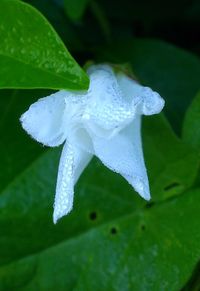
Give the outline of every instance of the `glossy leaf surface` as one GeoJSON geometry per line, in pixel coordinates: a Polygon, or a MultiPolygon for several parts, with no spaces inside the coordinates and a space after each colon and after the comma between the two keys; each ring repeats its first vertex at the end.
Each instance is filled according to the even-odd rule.
{"type": "Polygon", "coordinates": [[[0,51],[0,88],[39,88],[62,89],[66,89],[83,90],[88,88],[89,81],[87,76],[75,61],[67,50],[62,41],[47,20],[33,7],[20,1],[12,0],[2,0],[0,3],[0,40],[1,44],[0,51]]]}

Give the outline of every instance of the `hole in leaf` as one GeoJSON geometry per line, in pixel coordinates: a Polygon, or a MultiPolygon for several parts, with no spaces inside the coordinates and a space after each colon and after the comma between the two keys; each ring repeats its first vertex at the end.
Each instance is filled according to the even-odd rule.
{"type": "Polygon", "coordinates": [[[112,227],[110,230],[110,232],[112,235],[116,235],[118,231],[116,227],[112,227]]]}
{"type": "Polygon", "coordinates": [[[154,202],[149,202],[145,205],[146,208],[150,208],[156,203],[154,202]]]}
{"type": "Polygon", "coordinates": [[[90,220],[94,221],[95,220],[97,219],[97,213],[94,211],[92,211],[89,215],[90,220]]]}
{"type": "Polygon", "coordinates": [[[173,189],[174,188],[179,186],[181,185],[177,182],[174,182],[164,187],[164,191],[168,191],[173,189]]]}

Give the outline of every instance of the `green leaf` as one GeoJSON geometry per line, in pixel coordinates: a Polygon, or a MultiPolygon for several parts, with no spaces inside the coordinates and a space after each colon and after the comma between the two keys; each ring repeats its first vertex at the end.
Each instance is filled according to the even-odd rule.
{"type": "Polygon", "coordinates": [[[166,101],[165,109],[173,127],[179,132],[181,132],[183,116],[193,97],[199,89],[200,79],[200,62],[199,58],[192,54],[163,41],[143,39],[135,39],[114,44],[97,52],[100,61],[109,61],[115,63],[123,63],[127,62],[132,64],[133,71],[136,76],[143,84],[151,87],[155,90],[159,92],[166,101]]]}
{"type": "Polygon", "coordinates": [[[187,111],[186,114],[183,125],[183,140],[194,148],[200,152],[200,91],[194,99],[191,105],[187,111]]]}
{"type": "MultiPolygon", "coordinates": [[[[57,226],[49,228],[49,222],[47,216],[50,195],[44,194],[41,181],[45,179],[45,165],[38,160],[38,168],[34,165],[35,171],[29,171],[33,178],[39,178],[35,183],[32,195],[40,191],[39,199],[33,202],[29,195],[24,194],[16,209],[14,193],[18,196],[21,190],[19,186],[12,184],[10,195],[4,192],[5,196],[9,195],[9,209],[10,215],[9,234],[12,233],[11,240],[7,240],[7,256],[9,251],[14,255],[21,249],[21,259],[17,259],[11,263],[0,267],[0,290],[55,290],[84,290],[98,290],[99,286],[101,290],[145,290],[179,290],[185,283],[192,271],[200,256],[200,231],[199,216],[200,210],[199,197],[200,189],[194,190],[183,195],[178,199],[147,209],[143,208],[135,211],[125,199],[114,199],[111,193],[105,193],[102,187],[96,191],[88,185],[82,189],[77,198],[79,205],[76,212],[66,219],[66,225],[62,227],[57,226]],[[89,210],[96,211],[96,220],[89,219],[89,210]],[[38,246],[44,239],[47,247],[42,250],[37,250],[38,246]],[[26,230],[22,231],[20,225],[28,224],[26,230]],[[29,224],[25,222],[28,218],[29,224]]],[[[5,231],[6,221],[9,217],[5,208],[1,216],[1,229],[5,231]]],[[[28,191],[27,179],[22,178],[24,185],[28,191]]],[[[48,157],[46,166],[51,165],[48,157]]],[[[3,207],[1,201],[1,213],[3,207]]],[[[47,190],[51,190],[48,185],[47,190]]]]}
{"type": "Polygon", "coordinates": [[[39,98],[50,94],[50,91],[44,90],[0,90],[0,136],[1,134],[0,143],[0,155],[1,159],[0,168],[0,191],[6,187],[9,183],[12,180],[39,155],[44,152],[43,148],[30,138],[22,129],[19,120],[21,114],[27,110],[31,103],[35,102],[39,98]]]}
{"type": "Polygon", "coordinates": [[[62,89],[83,90],[88,88],[89,81],[87,76],[75,61],[65,47],[62,41],[48,22],[36,9],[31,6],[20,1],[12,0],[2,0],[0,3],[0,64],[1,68],[0,73],[0,88],[39,88],[62,89]]]}
{"type": "Polygon", "coordinates": [[[73,20],[77,20],[81,18],[83,15],[88,4],[90,0],[64,0],[64,6],[67,14],[69,18],[73,20]]]}

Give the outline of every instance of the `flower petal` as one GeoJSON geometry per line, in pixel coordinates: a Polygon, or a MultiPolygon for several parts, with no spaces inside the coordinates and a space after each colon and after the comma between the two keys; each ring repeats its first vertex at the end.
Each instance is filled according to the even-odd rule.
{"type": "Polygon", "coordinates": [[[107,167],[116,172],[122,175],[134,188],[144,199],[149,200],[150,198],[149,186],[148,179],[144,162],[143,154],[142,150],[140,130],[140,122],[141,118],[139,115],[132,123],[118,134],[112,138],[107,140],[96,136],[95,135],[92,137],[95,154],[107,167]]]}
{"type": "Polygon", "coordinates": [[[65,101],[66,91],[60,91],[56,93],[44,98],[40,99],[29,107],[28,111],[23,114],[20,119],[23,128],[35,139],[39,142],[45,145],[50,146],[57,146],[63,143],[65,139],[61,128],[62,122],[65,106],[65,101]]]}
{"type": "Polygon", "coordinates": [[[55,201],[54,204],[54,210],[53,219],[54,223],[63,216],[68,214],[71,210],[73,206],[74,186],[82,172],[88,164],[92,157],[92,155],[78,148],[73,146],[66,141],[64,145],[60,160],[58,172],[55,201]]]}
{"type": "Polygon", "coordinates": [[[118,73],[117,76],[117,80],[120,87],[123,93],[124,97],[129,103],[132,102],[132,106],[136,108],[137,108],[137,113],[140,114],[149,115],[156,114],[161,112],[163,108],[165,103],[163,99],[159,94],[148,87],[144,87],[134,80],[130,78],[122,73],[118,73]]]}
{"type": "Polygon", "coordinates": [[[109,137],[115,134],[123,128],[126,124],[132,120],[134,113],[130,109],[130,105],[124,97],[119,86],[115,75],[111,67],[104,65],[97,65],[89,68],[88,73],[90,77],[90,86],[88,94],[88,100],[83,118],[86,128],[101,137],[109,137]]]}

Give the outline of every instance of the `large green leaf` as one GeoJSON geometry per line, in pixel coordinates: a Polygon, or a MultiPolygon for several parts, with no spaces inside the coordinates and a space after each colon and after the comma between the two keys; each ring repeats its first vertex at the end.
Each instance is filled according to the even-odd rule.
{"type": "Polygon", "coordinates": [[[102,49],[97,53],[99,57],[100,61],[109,61],[115,63],[126,62],[131,63],[134,72],[137,78],[144,84],[150,86],[161,94],[161,95],[166,101],[165,109],[170,120],[174,128],[180,132],[182,125],[182,121],[184,114],[192,99],[199,89],[200,79],[200,59],[194,55],[172,45],[158,40],[138,39],[128,41],[121,42],[111,46],[106,49],[102,49]]]}
{"type": "MultiPolygon", "coordinates": [[[[82,189],[78,196],[79,212],[68,218],[65,227],[58,226],[49,228],[47,216],[48,206],[48,197],[44,197],[40,182],[45,180],[44,171],[45,167],[41,165],[40,170],[32,171],[28,174],[34,174],[34,178],[40,178],[35,183],[33,194],[39,190],[41,199],[31,203],[28,195],[24,195],[17,208],[14,202],[13,194],[17,195],[22,190],[15,185],[9,195],[10,203],[9,211],[10,215],[10,223],[6,233],[13,232],[13,240],[6,240],[7,246],[7,256],[9,251],[14,255],[24,248],[20,258],[0,268],[0,290],[83,290],[179,290],[186,282],[200,256],[200,227],[199,220],[200,206],[199,201],[200,189],[185,193],[182,197],[148,209],[143,208],[135,211],[127,201],[123,198],[114,199],[111,193],[105,193],[102,187],[98,191],[93,189],[88,185],[82,189]],[[23,222],[23,217],[33,223],[28,224],[25,233],[20,227],[23,222]],[[38,252],[37,247],[44,239],[46,243],[46,249],[38,252]],[[89,209],[95,210],[97,215],[96,220],[89,218],[89,209]],[[38,213],[42,213],[42,206],[44,211],[39,220],[38,213]],[[50,247],[54,239],[54,246],[50,247]],[[27,213],[27,204],[30,212],[27,213]],[[91,201],[88,205],[86,201],[91,201]]],[[[2,214],[5,223],[7,214],[5,208],[2,214]]],[[[5,241],[3,236],[0,241],[5,241]]],[[[24,185],[26,181],[22,178],[24,185]]],[[[1,211],[3,206],[1,202],[1,211]]]]}
{"type": "Polygon", "coordinates": [[[36,9],[31,6],[20,1],[12,0],[1,0],[0,3],[0,64],[0,88],[39,88],[62,89],[68,89],[83,90],[88,88],[89,81],[87,76],[75,61],[67,50],[62,41],[48,22],[36,9]]]}

